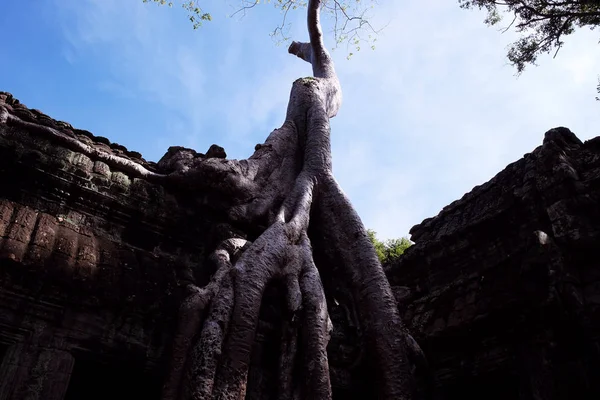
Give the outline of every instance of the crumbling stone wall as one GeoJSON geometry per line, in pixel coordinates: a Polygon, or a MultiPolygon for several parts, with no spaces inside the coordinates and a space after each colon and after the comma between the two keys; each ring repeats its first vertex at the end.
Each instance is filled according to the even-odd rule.
{"type": "Polygon", "coordinates": [[[566,128],[555,128],[546,133],[543,145],[508,166],[492,179],[446,207],[437,215],[412,228],[412,240],[416,242],[396,264],[387,266],[387,273],[408,326],[425,351],[433,373],[437,398],[538,399],[591,399],[600,397],[598,374],[600,320],[598,312],[600,255],[600,137],[583,143],[566,128]]]}
{"type": "MultiPolygon", "coordinates": [[[[206,279],[211,271],[204,267],[206,246],[213,246],[230,228],[204,205],[168,192],[163,188],[89,157],[38,133],[0,123],[0,288],[0,343],[8,347],[0,374],[0,399],[42,398],[63,399],[72,368],[91,359],[97,367],[127,364],[134,370],[144,371],[158,383],[162,378],[162,367],[177,313],[179,283],[186,279],[206,279]],[[63,359],[59,367],[46,362],[63,359]],[[28,393],[33,386],[37,388],[35,393],[28,393]]],[[[158,166],[142,159],[140,155],[108,141],[49,118],[24,106],[7,94],[0,94],[0,104],[23,120],[54,127],[60,132],[99,150],[132,160],[151,170],[158,170],[158,166]]]]}
{"type": "MultiPolygon", "coordinates": [[[[129,171],[81,153],[80,148],[37,129],[44,126],[99,151],[130,160],[153,172],[168,173],[184,167],[191,157],[225,157],[225,150],[213,144],[205,154],[177,147],[172,147],[158,163],[146,162],[140,154],[27,108],[7,93],[0,93],[0,106],[32,125],[27,129],[0,122],[0,237],[0,344],[8,348],[0,373],[0,400],[18,399],[28,396],[32,399],[129,398],[135,389],[135,397],[158,398],[181,297],[180,288],[187,280],[206,282],[214,270],[205,257],[223,238],[246,237],[253,233],[225,222],[222,211],[226,199],[210,193],[182,191],[151,183],[129,171]],[[119,386],[114,370],[126,372],[129,377],[119,386]],[[59,371],[45,361],[65,357],[59,371]],[[112,379],[113,385],[98,384],[112,379]]],[[[262,310],[253,356],[249,395],[262,399],[276,387],[273,360],[277,356],[278,322],[281,316],[279,287],[268,289],[266,296],[272,298],[262,310]]],[[[345,399],[360,395],[347,366],[357,364],[360,354],[355,337],[347,328],[346,313],[334,307],[330,312],[337,331],[330,343],[334,393],[345,393],[345,399]]]]}
{"type": "MultiPolygon", "coordinates": [[[[0,117],[0,368],[0,400],[53,399],[158,398],[180,298],[179,288],[186,280],[206,281],[213,270],[205,257],[223,238],[252,235],[252,227],[230,226],[219,211],[226,200],[198,191],[191,195],[150,182],[134,172],[82,153],[66,141],[45,135],[35,126],[46,126],[99,152],[121,156],[151,171],[168,173],[195,157],[226,157],[223,149],[213,145],[204,155],[188,149],[171,148],[160,163],[146,162],[140,154],[23,106],[8,93],[0,93],[0,110],[31,123],[28,128],[14,127],[0,117]]],[[[542,399],[598,398],[598,361],[600,297],[600,208],[600,138],[583,143],[564,127],[547,132],[543,145],[441,211],[439,215],[415,226],[411,232],[414,244],[398,262],[385,268],[408,326],[428,357],[429,369],[416,371],[433,398],[542,399]]],[[[334,332],[328,348],[335,399],[365,399],[369,384],[359,334],[347,310],[330,303],[334,332]]],[[[272,287],[268,292],[253,353],[248,398],[274,398],[273,356],[281,312],[278,287],[272,287]]]]}

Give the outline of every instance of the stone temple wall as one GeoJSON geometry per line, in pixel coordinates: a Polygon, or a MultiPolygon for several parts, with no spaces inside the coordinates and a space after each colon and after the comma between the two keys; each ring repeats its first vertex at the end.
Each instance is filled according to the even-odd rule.
{"type": "MultiPolygon", "coordinates": [[[[176,319],[181,284],[189,280],[206,281],[213,272],[205,257],[223,238],[250,234],[226,223],[219,206],[228,200],[200,191],[191,197],[154,183],[132,170],[111,162],[107,154],[122,157],[155,172],[168,172],[169,164],[147,162],[137,153],[25,107],[7,93],[0,94],[0,400],[158,399],[176,319]],[[18,127],[6,120],[4,112],[28,122],[18,127]]],[[[427,355],[429,369],[416,372],[434,399],[584,399],[599,398],[600,282],[600,138],[582,143],[565,127],[547,131],[544,144],[440,212],[411,230],[415,243],[396,264],[384,266],[407,325],[427,355]]],[[[328,349],[335,400],[371,398],[360,341],[344,310],[334,304],[330,308],[335,330],[328,349]]],[[[274,399],[273,358],[277,351],[278,287],[269,289],[254,348],[248,399],[274,399]]],[[[213,146],[203,157],[224,157],[213,146]]]]}
{"type": "Polygon", "coordinates": [[[197,199],[184,199],[127,172],[86,156],[65,141],[35,131],[38,124],[53,127],[60,133],[99,151],[130,159],[155,172],[159,166],[144,161],[141,156],[107,140],[49,118],[20,104],[8,94],[0,94],[0,103],[21,119],[32,123],[31,130],[0,124],[0,341],[5,350],[0,375],[0,399],[64,399],[90,398],[159,398],[165,355],[176,320],[179,298],[178,287],[192,269],[203,280],[205,248],[214,246],[229,227],[204,204],[201,193],[197,199]],[[69,392],[65,392],[70,379],[69,392]]]}
{"type": "Polygon", "coordinates": [[[446,207],[436,217],[427,219],[411,229],[412,240],[416,242],[396,264],[387,266],[387,273],[407,325],[426,353],[432,370],[436,398],[537,399],[599,399],[600,292],[600,137],[583,143],[565,127],[547,131],[542,146],[507,167],[492,179],[446,207]]]}

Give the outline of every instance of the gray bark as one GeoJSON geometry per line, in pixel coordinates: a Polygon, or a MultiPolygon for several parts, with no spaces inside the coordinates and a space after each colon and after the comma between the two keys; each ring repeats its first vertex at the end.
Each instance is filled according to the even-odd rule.
{"type": "Polygon", "coordinates": [[[212,399],[244,399],[251,352],[258,321],[261,302],[266,287],[275,280],[283,280],[286,288],[286,305],[292,318],[285,322],[281,342],[278,397],[282,399],[328,399],[332,397],[326,348],[332,327],[328,316],[326,299],[318,268],[315,264],[308,230],[311,214],[318,216],[322,234],[318,239],[332,250],[327,252],[340,261],[345,280],[349,282],[361,327],[364,331],[369,361],[377,372],[378,398],[391,400],[412,399],[414,390],[409,354],[409,347],[393,295],[362,222],[334,178],[332,172],[329,119],[336,115],[341,105],[341,90],[331,57],[325,47],[319,19],[320,0],[309,0],[307,16],[309,43],[292,42],[289,52],[312,64],[313,77],[298,79],[292,86],[285,123],[271,134],[249,160],[200,159],[183,173],[165,178],[198,185],[212,185],[212,189],[226,192],[235,199],[235,205],[228,210],[231,219],[248,223],[267,220],[269,225],[252,244],[228,242],[220,246],[212,257],[219,268],[206,288],[188,287],[189,295],[180,308],[180,321],[173,347],[172,365],[164,389],[163,400],[212,399]],[[294,378],[294,366],[299,356],[303,365],[302,382],[294,378]],[[302,337],[302,355],[297,351],[302,337]]]}
{"type": "Polygon", "coordinates": [[[292,87],[285,121],[281,128],[274,130],[248,160],[229,160],[217,158],[193,158],[177,172],[167,175],[157,174],[132,161],[99,150],[51,127],[24,121],[0,105],[0,123],[23,128],[52,138],[65,146],[125,171],[131,175],[180,189],[216,191],[228,195],[227,214],[232,221],[250,224],[267,222],[267,226],[253,243],[238,239],[229,239],[220,244],[211,257],[217,268],[208,285],[200,288],[190,280],[185,287],[186,296],[180,307],[172,351],[170,367],[163,391],[163,400],[214,399],[244,399],[252,347],[264,291],[270,283],[279,280],[285,283],[289,320],[283,322],[278,389],[280,399],[330,399],[332,395],[326,348],[332,327],[320,271],[346,282],[351,309],[357,313],[356,321],[366,340],[365,354],[377,379],[378,398],[392,400],[413,399],[414,393],[411,360],[427,364],[418,346],[405,332],[391,289],[361,220],[333,176],[332,167],[329,120],[336,115],[341,105],[342,93],[332,60],[324,45],[319,18],[321,0],[309,0],[307,14],[309,42],[293,42],[287,51],[312,64],[313,76],[296,80],[292,87]],[[325,250],[316,266],[313,256],[313,244],[325,250]],[[303,369],[300,381],[295,370],[300,363],[303,369]]]}

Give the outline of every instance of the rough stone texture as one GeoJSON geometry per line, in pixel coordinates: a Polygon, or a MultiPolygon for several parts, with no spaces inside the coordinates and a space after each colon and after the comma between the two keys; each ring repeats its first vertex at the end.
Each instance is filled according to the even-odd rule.
{"type": "MultiPolygon", "coordinates": [[[[124,398],[113,384],[107,386],[102,374],[113,376],[112,371],[121,368],[149,383],[148,398],[158,398],[166,355],[177,314],[180,281],[188,279],[207,280],[212,271],[204,267],[206,251],[236,230],[222,222],[221,216],[213,212],[208,201],[180,197],[159,186],[111,168],[106,164],[70,150],[45,137],[0,123],[0,334],[0,355],[5,355],[0,377],[0,400],[24,399],[30,383],[16,383],[6,386],[15,374],[42,363],[47,354],[40,350],[71,352],[74,357],[75,394],[66,398],[124,398]],[[28,348],[21,354],[30,354],[31,360],[12,354],[16,345],[28,348]],[[83,385],[97,371],[102,371],[94,383],[83,385]]],[[[28,109],[7,93],[0,93],[0,103],[24,120],[58,128],[62,132],[103,150],[137,162],[149,170],[161,172],[158,166],[141,158],[139,154],[28,109]]],[[[67,387],[44,386],[45,394],[41,398],[63,399],[64,393],[55,396],[49,392],[64,391],[67,387]]],[[[128,387],[140,384],[132,378],[123,383],[128,387]]],[[[131,389],[135,399],[145,392],[131,389]]]]}
{"type": "MultiPolygon", "coordinates": [[[[205,258],[223,238],[247,236],[243,230],[226,224],[218,204],[228,200],[198,193],[190,198],[73,151],[43,135],[0,124],[0,400],[35,399],[158,399],[183,284],[191,280],[206,282],[213,271],[205,258]]],[[[407,325],[427,355],[431,373],[417,371],[436,399],[472,398],[505,399],[537,399],[598,398],[600,316],[600,138],[582,143],[564,127],[549,131],[542,146],[506,168],[491,181],[475,189],[411,231],[414,244],[398,263],[385,267],[407,325]]],[[[334,399],[371,399],[360,333],[350,310],[328,301],[334,329],[328,348],[334,399]]],[[[9,94],[0,92],[0,104],[23,120],[52,127],[95,148],[130,159],[153,172],[167,173],[182,169],[198,157],[226,157],[223,149],[213,144],[205,156],[190,149],[172,147],[158,164],[147,162],[137,153],[25,107],[9,94]]],[[[274,399],[282,304],[281,287],[274,286],[266,291],[250,372],[247,399],[274,399]]]]}
{"type": "Polygon", "coordinates": [[[409,328],[426,353],[434,376],[436,398],[541,399],[599,399],[600,278],[600,137],[583,143],[566,128],[555,128],[546,133],[543,145],[507,167],[495,177],[446,207],[437,215],[412,228],[412,239],[415,243],[396,264],[387,266],[387,274],[409,328]]]}

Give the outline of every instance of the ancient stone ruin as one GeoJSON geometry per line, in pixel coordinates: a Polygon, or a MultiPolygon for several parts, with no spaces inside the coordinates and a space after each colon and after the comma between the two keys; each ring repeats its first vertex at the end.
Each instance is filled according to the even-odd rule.
{"type": "MultiPolygon", "coordinates": [[[[146,162],[140,154],[28,108],[6,92],[0,96],[0,400],[159,399],[185,282],[206,283],[214,270],[206,258],[223,238],[252,236],[253,226],[232,226],[221,211],[228,198],[201,192],[191,197],[174,186],[156,184],[136,171],[136,165],[156,173],[167,173],[186,165],[186,159],[226,156],[223,149],[213,145],[204,155],[184,148],[171,148],[159,163],[146,162]],[[53,127],[53,136],[40,127],[53,127]],[[8,114],[24,123],[15,125],[8,114]]],[[[422,395],[433,399],[600,399],[600,137],[583,143],[565,127],[548,130],[541,146],[410,231],[415,243],[396,264],[384,266],[405,324],[426,355],[415,370],[422,395]]],[[[327,302],[334,329],[327,349],[334,400],[373,399],[373,375],[364,361],[366,352],[354,311],[342,300],[327,302]]],[[[281,287],[268,288],[252,353],[246,399],[276,399],[281,313],[281,287]]]]}

